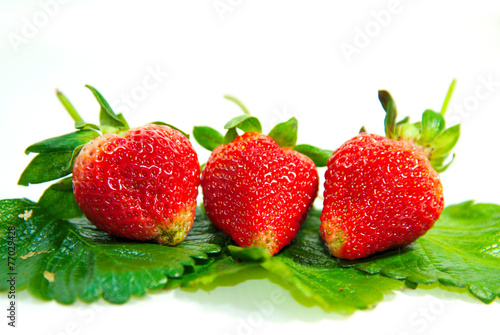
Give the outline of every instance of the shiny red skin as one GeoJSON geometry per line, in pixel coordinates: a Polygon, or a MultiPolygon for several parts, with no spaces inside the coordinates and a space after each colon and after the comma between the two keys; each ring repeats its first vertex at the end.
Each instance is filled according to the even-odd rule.
{"type": "Polygon", "coordinates": [[[318,191],[318,172],[313,162],[307,157],[289,148],[282,148],[269,136],[254,132],[247,132],[226,145],[219,146],[211,154],[203,170],[201,184],[203,192],[205,210],[212,223],[242,247],[259,246],[265,248],[273,255],[294,239],[301,225],[308,215],[318,191]]]}
{"type": "Polygon", "coordinates": [[[128,130],[122,136],[115,134],[105,134],[86,144],[76,159],[73,170],[73,188],[76,201],[87,218],[100,229],[113,235],[134,240],[149,240],[168,245],[176,245],[184,239],[191,228],[194,221],[200,176],[200,169],[197,155],[188,139],[179,132],[167,126],[152,124],[128,130]]]}
{"type": "Polygon", "coordinates": [[[325,175],[324,206],[321,218],[320,233],[334,256],[352,260],[366,257],[375,253],[408,245],[427,232],[439,217],[444,207],[443,190],[439,175],[432,167],[424,150],[412,143],[403,141],[396,141],[377,135],[363,133],[346,142],[334,152],[328,161],[325,175]]]}

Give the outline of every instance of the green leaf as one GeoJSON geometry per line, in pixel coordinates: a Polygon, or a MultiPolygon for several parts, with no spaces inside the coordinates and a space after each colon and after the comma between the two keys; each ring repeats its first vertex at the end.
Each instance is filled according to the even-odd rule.
{"type": "Polygon", "coordinates": [[[386,116],[384,121],[385,127],[385,132],[387,137],[391,139],[395,139],[395,127],[397,115],[397,110],[396,105],[390,93],[384,90],[379,90],[378,95],[381,103],[383,107],[386,112],[386,116]]]}
{"type": "Polygon", "coordinates": [[[294,147],[293,150],[294,150],[310,158],[314,163],[318,167],[323,167],[327,166],[328,159],[333,155],[333,151],[321,149],[310,145],[302,144],[294,147]]]}
{"type": "Polygon", "coordinates": [[[259,120],[255,117],[250,115],[244,114],[231,119],[229,122],[228,121],[224,127],[224,129],[228,129],[237,128],[242,130],[245,132],[262,132],[262,128],[259,120]]]}
{"type": "Polygon", "coordinates": [[[193,135],[196,141],[204,148],[210,151],[212,151],[220,145],[224,144],[224,137],[216,130],[210,127],[204,126],[195,126],[193,129],[193,135]]]}
{"type": "Polygon", "coordinates": [[[176,247],[168,247],[155,244],[129,242],[117,239],[99,231],[84,218],[68,222],[56,219],[35,203],[24,199],[0,200],[0,268],[0,291],[8,290],[7,276],[11,271],[7,267],[8,244],[10,227],[15,227],[16,237],[15,270],[18,274],[16,278],[16,290],[27,289],[35,296],[45,300],[54,299],[63,304],[73,303],[77,298],[87,302],[95,301],[101,297],[112,303],[124,303],[132,296],[144,296],[147,292],[164,288],[169,279],[181,276],[186,267],[191,268],[196,264],[195,260],[207,260],[207,253],[220,252],[220,247],[206,242],[211,240],[204,236],[197,239],[195,233],[191,240],[176,247]]]}
{"type": "Polygon", "coordinates": [[[83,215],[79,207],[75,201],[72,186],[72,177],[67,177],[53,184],[44,191],[43,195],[39,198],[38,204],[54,217],[60,219],[70,219],[83,216],[83,215]]]}
{"type": "Polygon", "coordinates": [[[72,173],[72,162],[74,157],[73,150],[67,151],[59,151],[55,152],[41,153],[34,157],[33,159],[25,169],[22,174],[18,182],[19,185],[27,186],[30,184],[37,184],[57,179],[72,173]]]}
{"type": "Polygon", "coordinates": [[[102,95],[93,87],[89,85],[86,85],[87,88],[89,88],[97,100],[101,107],[100,114],[99,118],[100,118],[101,129],[105,132],[114,132],[113,128],[118,131],[125,130],[128,126],[122,119],[115,114],[111,107],[102,95]]]}
{"type": "Polygon", "coordinates": [[[279,123],[270,131],[268,135],[275,140],[280,147],[285,147],[292,148],[296,145],[297,139],[298,126],[298,122],[296,118],[292,116],[292,118],[285,122],[279,123]]]}
{"type": "Polygon", "coordinates": [[[486,303],[493,301],[500,293],[500,206],[491,204],[474,204],[470,201],[446,207],[440,218],[429,232],[408,247],[379,254],[363,260],[353,261],[340,260],[342,266],[353,267],[371,274],[378,273],[388,277],[404,280],[417,284],[429,284],[438,282],[442,285],[466,288],[476,298],[486,303]]]}
{"type": "Polygon", "coordinates": [[[335,260],[325,249],[319,238],[319,218],[321,211],[313,210],[304,224],[293,243],[268,261],[260,264],[280,279],[277,283],[289,288],[299,301],[304,302],[309,305],[318,305],[326,310],[330,310],[342,313],[351,313],[358,309],[365,309],[372,308],[383,299],[384,293],[403,287],[403,282],[376,275],[364,275],[354,269],[340,267],[335,260]]]}
{"type": "Polygon", "coordinates": [[[91,141],[100,135],[100,134],[93,130],[89,129],[83,129],[78,131],[71,133],[47,139],[36,143],[28,147],[25,151],[26,154],[31,153],[45,153],[61,151],[68,151],[73,150],[77,147],[81,145],[91,141]]]}
{"type": "Polygon", "coordinates": [[[422,116],[422,130],[421,135],[417,143],[424,145],[432,141],[444,130],[445,126],[445,121],[442,115],[431,110],[426,110],[422,116]]]}
{"type": "Polygon", "coordinates": [[[233,141],[238,135],[238,133],[236,129],[234,128],[230,128],[226,133],[224,137],[224,144],[227,144],[233,141]]]}

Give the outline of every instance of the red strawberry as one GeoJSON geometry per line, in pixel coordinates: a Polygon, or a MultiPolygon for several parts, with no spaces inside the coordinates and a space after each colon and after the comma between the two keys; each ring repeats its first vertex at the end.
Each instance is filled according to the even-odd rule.
{"type": "Polygon", "coordinates": [[[128,130],[122,136],[115,134],[105,134],[86,144],[76,159],[73,170],[73,184],[75,199],[85,216],[100,229],[114,235],[137,240],[153,240],[161,244],[176,245],[185,238],[194,221],[200,174],[197,156],[188,139],[178,131],[167,126],[152,124],[128,130]]]}
{"type": "Polygon", "coordinates": [[[86,144],[76,159],[73,170],[73,184],[75,199],[85,216],[100,229],[114,235],[137,240],[153,240],[161,244],[176,245],[184,239],[192,226],[194,220],[200,173],[197,156],[188,139],[178,131],[167,126],[152,124],[128,130],[122,136],[115,134],[105,134],[86,144]]]}
{"type": "Polygon", "coordinates": [[[113,235],[136,240],[152,240],[162,244],[177,245],[184,239],[191,228],[195,218],[196,200],[200,178],[200,170],[197,156],[188,139],[180,132],[167,126],[150,124],[145,126],[128,130],[122,136],[115,134],[105,134],[86,144],[76,159],[73,170],[73,186],[75,199],[85,216],[100,229],[113,235]]]}
{"type": "MultiPolygon", "coordinates": [[[[261,134],[260,124],[256,118],[243,116],[243,120],[236,118],[239,123],[231,122],[225,127],[229,129],[225,144],[213,143],[207,146],[203,139],[205,134],[216,134],[216,130],[206,127],[195,127],[193,134],[202,146],[213,151],[203,170],[201,182],[203,193],[205,210],[212,223],[242,247],[256,246],[266,248],[272,256],[294,239],[301,225],[308,215],[318,191],[318,173],[312,160],[290,148],[295,145],[297,124],[295,118],[276,126],[270,133],[275,139],[268,135],[261,134]],[[235,127],[250,131],[234,138],[236,134],[235,127]],[[248,125],[253,123],[254,127],[248,125]]],[[[219,140],[222,141],[222,136],[218,135],[219,140]]]]}
{"type": "Polygon", "coordinates": [[[448,166],[443,164],[444,160],[458,140],[459,132],[459,124],[444,131],[444,120],[442,115],[429,110],[425,111],[422,121],[415,124],[409,124],[407,119],[395,125],[396,111],[395,105],[387,91],[381,91],[379,95],[382,103],[387,112],[386,123],[386,131],[389,138],[371,134],[363,133],[346,142],[336,150],[328,161],[325,177],[324,206],[321,218],[320,233],[334,256],[349,259],[359,259],[385,250],[403,247],[413,242],[428,231],[439,217],[444,207],[443,188],[436,170],[442,171],[448,166]]]}
{"type": "Polygon", "coordinates": [[[381,136],[365,133],[355,137],[342,145],[328,161],[325,177],[324,206],[321,218],[321,234],[333,255],[341,258],[354,259],[365,257],[376,252],[408,245],[429,230],[438,218],[444,206],[443,190],[438,174],[432,167],[424,151],[410,142],[392,140],[381,136]]]}

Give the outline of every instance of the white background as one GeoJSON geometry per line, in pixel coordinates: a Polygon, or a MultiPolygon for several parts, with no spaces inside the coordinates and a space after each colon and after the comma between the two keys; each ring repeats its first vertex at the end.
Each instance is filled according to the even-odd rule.
{"type": "MultiPolygon", "coordinates": [[[[26,197],[36,200],[46,186],[16,186],[20,173],[32,157],[24,155],[24,148],[37,141],[72,131],[73,123],[53,94],[57,87],[69,97],[86,121],[97,122],[98,105],[84,84],[93,84],[134,127],[155,120],[163,120],[191,133],[192,125],[209,125],[221,130],[225,122],[240,113],[236,106],[223,98],[223,94],[234,94],[262,121],[265,131],[294,115],[299,119],[299,142],[334,149],[365,125],[369,131],[382,134],[384,113],[377,99],[378,89],[388,89],[397,102],[400,116],[410,115],[415,121],[426,108],[439,110],[452,78],[458,79],[448,116],[449,124],[462,122],[462,136],[455,150],[457,157],[451,168],[442,175],[447,205],[471,199],[483,202],[500,203],[500,179],[498,175],[498,127],[500,119],[500,3],[496,1],[291,1],[227,0],[140,2],[109,1],[3,0],[0,5],[0,160],[0,198],[26,197]]],[[[167,333],[240,334],[337,332],[387,334],[484,333],[497,323],[500,307],[498,301],[486,306],[465,294],[452,294],[438,288],[414,291],[406,290],[391,294],[374,310],[358,312],[347,317],[300,305],[283,289],[265,280],[253,280],[231,287],[220,287],[210,291],[173,290],[133,299],[122,307],[101,302],[90,305],[79,303],[70,306],[38,301],[25,292],[18,296],[18,327],[13,331],[6,326],[7,295],[0,295],[0,333],[25,334],[103,334],[113,330],[125,333],[167,333]],[[284,303],[275,305],[269,313],[262,313],[257,306],[270,299],[271,293],[285,296],[284,303]]],[[[210,153],[195,144],[201,163],[210,153]]]]}

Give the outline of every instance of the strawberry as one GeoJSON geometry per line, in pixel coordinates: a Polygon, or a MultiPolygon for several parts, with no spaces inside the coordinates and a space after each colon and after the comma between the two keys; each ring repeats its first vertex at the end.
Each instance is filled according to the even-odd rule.
{"type": "Polygon", "coordinates": [[[257,119],[248,115],[243,115],[225,124],[228,131],[224,139],[213,128],[203,127],[195,127],[193,131],[196,140],[207,149],[213,150],[202,172],[201,183],[206,213],[213,224],[242,247],[263,247],[273,256],[294,239],[301,225],[308,215],[318,191],[318,172],[312,160],[292,149],[295,145],[296,140],[297,120],[293,118],[286,122],[279,124],[267,135],[262,134],[260,123],[257,119]],[[246,132],[238,136],[236,127],[246,132]],[[218,138],[208,144],[206,139],[218,138]]]}
{"type": "Polygon", "coordinates": [[[18,184],[25,185],[45,182],[73,174],[54,185],[57,195],[71,210],[62,214],[61,218],[68,219],[84,215],[100,229],[113,235],[134,240],[151,241],[172,246],[181,243],[193,225],[200,178],[200,170],[197,155],[186,135],[172,126],[160,122],[130,129],[122,114],[115,114],[107,102],[95,88],[87,85],[101,106],[100,125],[85,123],[68,99],[62,93],[57,92],[58,97],[75,122],[76,131],[36,143],[26,149],[27,153],[33,152],[38,153],[22,174],[18,184]],[[69,185],[66,189],[60,185],[69,185]]]}
{"type": "Polygon", "coordinates": [[[453,88],[454,82],[450,88],[441,113],[425,110],[421,121],[410,125],[408,118],[396,124],[396,107],[389,93],[385,91],[379,91],[379,96],[386,113],[386,137],[362,132],[339,147],[328,160],[324,188],[324,205],[321,217],[320,233],[334,256],[352,260],[366,257],[375,253],[406,246],[413,242],[432,228],[444,208],[443,189],[438,172],[445,170],[449,164],[443,163],[458,139],[460,130],[458,125],[445,130],[443,115],[453,88]]]}
{"type": "Polygon", "coordinates": [[[195,216],[196,200],[200,178],[200,170],[197,156],[190,142],[181,132],[164,125],[151,124],[128,130],[122,136],[115,134],[105,134],[86,144],[76,158],[73,169],[73,187],[75,199],[85,216],[100,229],[113,235],[136,240],[149,240],[168,245],[176,245],[183,241],[192,226],[195,216]]]}

